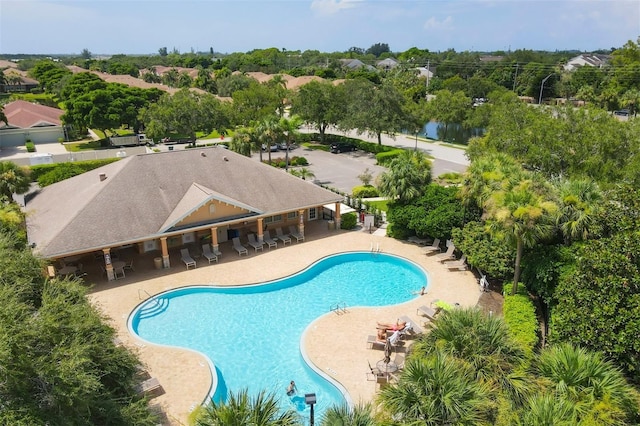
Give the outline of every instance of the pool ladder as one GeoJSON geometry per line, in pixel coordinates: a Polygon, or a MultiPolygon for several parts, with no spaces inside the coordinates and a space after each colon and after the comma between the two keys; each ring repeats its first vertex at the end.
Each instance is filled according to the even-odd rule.
{"type": "Polygon", "coordinates": [[[330,306],[330,311],[334,312],[338,315],[341,315],[347,313],[347,307],[345,302],[340,302],[330,306]]]}
{"type": "Polygon", "coordinates": [[[373,253],[380,253],[381,251],[380,242],[376,243],[375,248],[373,242],[371,242],[370,251],[373,253]]]}

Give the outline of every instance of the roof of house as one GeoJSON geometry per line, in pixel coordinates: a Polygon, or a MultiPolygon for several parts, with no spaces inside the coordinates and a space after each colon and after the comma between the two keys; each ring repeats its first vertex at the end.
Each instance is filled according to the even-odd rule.
{"type": "Polygon", "coordinates": [[[8,121],[7,127],[28,128],[40,126],[59,126],[62,124],[60,118],[64,111],[59,109],[29,102],[21,100],[17,100],[4,105],[4,112],[8,121]]]}
{"type": "Polygon", "coordinates": [[[393,68],[397,66],[398,66],[399,62],[396,60],[392,58],[386,58],[386,59],[376,62],[376,66],[380,67],[389,68],[393,68]]]}
{"type": "MultiPolygon", "coordinates": [[[[213,201],[236,207],[239,216],[218,221],[276,215],[342,200],[341,196],[283,171],[219,147],[199,149],[189,149],[132,156],[46,187],[42,189],[27,201],[26,207],[29,241],[36,244],[36,250],[45,258],[100,249],[158,237],[183,228],[189,214],[213,201]],[[107,179],[101,180],[102,173],[107,179]]],[[[213,224],[201,223],[196,226],[204,226],[213,224]]]]}
{"type": "Polygon", "coordinates": [[[563,69],[570,71],[578,68],[585,65],[587,66],[591,66],[600,68],[607,64],[610,58],[610,55],[596,54],[581,54],[568,60],[563,69]]]}

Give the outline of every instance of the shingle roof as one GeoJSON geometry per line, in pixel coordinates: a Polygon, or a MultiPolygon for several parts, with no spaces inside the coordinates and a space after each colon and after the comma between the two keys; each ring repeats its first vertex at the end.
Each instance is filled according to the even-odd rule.
{"type": "Polygon", "coordinates": [[[269,216],[339,201],[341,196],[279,170],[222,148],[205,148],[136,155],[46,187],[29,200],[26,206],[29,241],[36,244],[36,249],[43,257],[56,257],[61,255],[98,249],[161,236],[164,229],[178,229],[179,222],[196,209],[210,200],[217,200],[243,209],[246,217],[269,216]],[[100,180],[100,173],[106,174],[106,179],[100,180]]]}
{"type": "Polygon", "coordinates": [[[7,118],[9,126],[21,128],[28,128],[45,125],[60,126],[61,124],[60,116],[65,112],[59,109],[29,102],[21,100],[17,100],[9,103],[4,106],[4,112],[7,118]]]}

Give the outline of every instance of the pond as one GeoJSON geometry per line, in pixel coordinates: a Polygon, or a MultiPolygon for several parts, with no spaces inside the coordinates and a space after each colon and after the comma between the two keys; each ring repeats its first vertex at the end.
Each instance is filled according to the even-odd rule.
{"type": "Polygon", "coordinates": [[[467,144],[470,138],[484,135],[484,129],[480,128],[473,128],[469,129],[463,128],[461,124],[455,123],[449,123],[445,133],[445,124],[435,121],[427,122],[418,136],[420,136],[435,140],[439,140],[449,142],[467,144]]]}

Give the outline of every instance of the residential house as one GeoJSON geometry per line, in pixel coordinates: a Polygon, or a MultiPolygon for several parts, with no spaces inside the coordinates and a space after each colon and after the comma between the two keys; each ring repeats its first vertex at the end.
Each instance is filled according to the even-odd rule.
{"type": "Polygon", "coordinates": [[[376,63],[376,67],[386,70],[390,70],[395,68],[399,65],[398,61],[392,58],[386,58],[386,59],[379,61],[376,63]]]}
{"type": "Polygon", "coordinates": [[[590,66],[598,68],[602,68],[608,64],[611,55],[595,54],[582,54],[570,59],[564,66],[564,71],[573,71],[582,66],[590,66]]]}
{"type": "Polygon", "coordinates": [[[8,103],[4,107],[4,113],[7,118],[8,122],[0,124],[0,148],[5,147],[23,146],[29,140],[36,144],[41,143],[49,143],[56,142],[65,136],[64,127],[60,118],[64,112],[60,109],[20,100],[8,103]]]}
{"type": "Polygon", "coordinates": [[[375,67],[366,64],[358,59],[341,59],[340,61],[343,67],[353,70],[364,68],[368,71],[372,71],[375,70],[375,67]]]}

